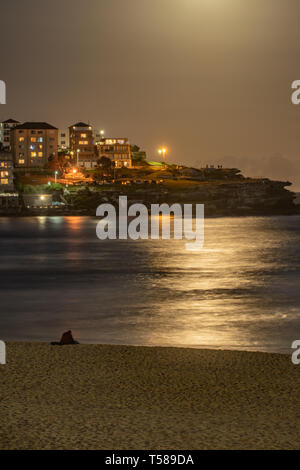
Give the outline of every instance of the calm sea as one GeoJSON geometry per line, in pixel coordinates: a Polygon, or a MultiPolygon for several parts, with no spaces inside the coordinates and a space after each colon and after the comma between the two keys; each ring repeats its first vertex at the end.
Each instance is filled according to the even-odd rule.
{"type": "Polygon", "coordinates": [[[96,219],[85,217],[68,217],[0,218],[0,340],[58,341],[62,332],[70,328],[81,343],[97,343],[180,346],[240,349],[289,352],[292,341],[300,338],[300,216],[288,217],[211,218],[205,221],[205,248],[197,253],[186,251],[184,241],[99,241],[96,237],[96,219]]]}

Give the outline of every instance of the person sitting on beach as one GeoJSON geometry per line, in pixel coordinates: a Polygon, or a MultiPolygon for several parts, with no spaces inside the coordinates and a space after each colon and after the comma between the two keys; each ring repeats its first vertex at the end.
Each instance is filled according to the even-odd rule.
{"type": "Polygon", "coordinates": [[[60,342],[52,342],[51,345],[70,345],[79,344],[78,342],[74,340],[71,330],[70,330],[66,332],[62,335],[60,342]]]}

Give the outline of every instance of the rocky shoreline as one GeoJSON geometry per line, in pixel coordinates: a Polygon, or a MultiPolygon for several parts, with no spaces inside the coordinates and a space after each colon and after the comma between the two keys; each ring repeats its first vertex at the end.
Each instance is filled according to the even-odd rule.
{"type": "Polygon", "coordinates": [[[197,184],[185,190],[181,189],[161,187],[123,188],[111,188],[107,190],[103,189],[99,191],[85,188],[74,195],[67,196],[68,207],[28,208],[23,207],[0,210],[0,216],[18,216],[22,217],[31,216],[95,216],[97,207],[101,204],[106,203],[113,204],[118,210],[119,196],[127,196],[128,204],[141,203],[145,205],[150,209],[151,204],[161,204],[166,203],[170,205],[177,203],[182,204],[204,204],[206,216],[218,217],[223,216],[260,216],[283,215],[300,215],[300,205],[296,199],[296,194],[286,189],[292,183],[267,180],[249,180],[226,182],[209,182],[197,184]]]}

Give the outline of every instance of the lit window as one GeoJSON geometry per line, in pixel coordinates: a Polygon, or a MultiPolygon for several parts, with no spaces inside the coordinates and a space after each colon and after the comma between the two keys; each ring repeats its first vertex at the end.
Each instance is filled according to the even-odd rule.
{"type": "Polygon", "coordinates": [[[19,142],[23,142],[24,141],[24,137],[19,137],[19,142]]]}
{"type": "Polygon", "coordinates": [[[43,137],[40,137],[36,140],[39,142],[43,142],[43,137]]]}
{"type": "Polygon", "coordinates": [[[23,159],[19,159],[19,164],[24,164],[25,162],[25,160],[23,159]]]}
{"type": "Polygon", "coordinates": [[[88,141],[79,141],[79,145],[88,145],[88,141]]]}
{"type": "Polygon", "coordinates": [[[31,139],[31,142],[36,142],[37,140],[37,138],[35,137],[31,137],[30,141],[31,139]]]}
{"type": "Polygon", "coordinates": [[[38,157],[43,157],[43,152],[38,152],[38,157]]]}
{"type": "Polygon", "coordinates": [[[81,138],[87,138],[87,134],[86,133],[82,133],[81,136],[81,138]]]}
{"type": "Polygon", "coordinates": [[[35,152],[31,152],[31,157],[36,157],[37,155],[37,153],[35,152]]]}
{"type": "Polygon", "coordinates": [[[8,179],[1,179],[0,181],[2,185],[7,185],[8,183],[8,179]]]}
{"type": "Polygon", "coordinates": [[[6,171],[2,171],[1,174],[1,178],[9,177],[8,176],[8,172],[6,171]]]}

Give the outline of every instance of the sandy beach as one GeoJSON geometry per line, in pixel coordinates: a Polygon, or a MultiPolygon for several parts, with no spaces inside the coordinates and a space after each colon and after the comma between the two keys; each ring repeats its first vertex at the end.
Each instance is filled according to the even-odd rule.
{"type": "Polygon", "coordinates": [[[171,348],[114,346],[104,345],[82,345],[58,347],[40,343],[7,343],[7,364],[0,367],[0,449],[222,449],[300,449],[300,367],[292,365],[290,357],[276,354],[171,348]]]}

